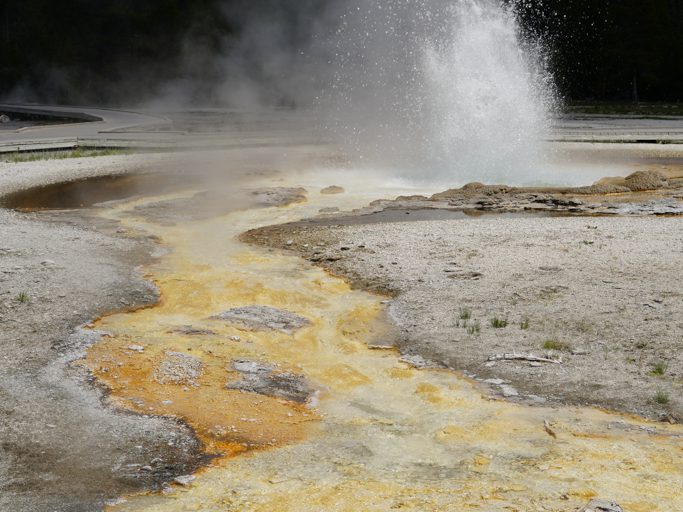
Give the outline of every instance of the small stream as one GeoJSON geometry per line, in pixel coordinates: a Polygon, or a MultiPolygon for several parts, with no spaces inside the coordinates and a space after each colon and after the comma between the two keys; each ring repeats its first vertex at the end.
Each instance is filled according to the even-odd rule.
{"type": "Polygon", "coordinates": [[[474,383],[454,371],[419,370],[402,361],[394,350],[368,348],[391,337],[391,327],[385,320],[383,297],[351,289],[348,284],[295,256],[245,245],[236,240],[240,233],[259,226],[296,221],[315,214],[320,208],[352,209],[399,191],[343,183],[348,193],[332,196],[319,194],[321,178],[300,175],[291,183],[265,178],[258,185],[299,185],[308,181],[309,201],[285,207],[251,208],[211,217],[164,223],[140,213],[156,202],[192,197],[192,192],[138,198],[106,207],[100,215],[120,221],[124,228],[156,236],[167,252],[143,271],[160,288],[162,300],[156,307],[104,317],[93,328],[106,333],[82,361],[110,391],[113,403],[140,413],[180,417],[194,428],[209,454],[219,455],[188,485],[173,485],[161,494],[124,497],[111,511],[358,511],[414,510],[573,511],[594,497],[617,500],[629,512],[683,510],[683,428],[588,408],[529,407],[491,399],[474,383]],[[303,378],[316,391],[307,404],[227,387],[239,377],[234,370],[235,361],[253,361],[303,378]],[[260,304],[286,310],[308,319],[311,324],[291,334],[275,331],[252,331],[211,317],[229,308],[260,304]],[[161,382],[157,373],[168,357],[200,362],[201,373],[161,382]]]}

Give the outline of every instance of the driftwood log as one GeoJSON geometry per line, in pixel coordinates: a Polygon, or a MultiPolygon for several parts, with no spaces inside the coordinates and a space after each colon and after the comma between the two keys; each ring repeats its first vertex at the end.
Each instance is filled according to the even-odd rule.
{"type": "Polygon", "coordinates": [[[527,355],[512,353],[509,354],[499,354],[493,355],[488,358],[488,361],[513,361],[518,360],[534,362],[556,364],[562,364],[562,359],[554,359],[536,356],[531,354],[527,355]]]}

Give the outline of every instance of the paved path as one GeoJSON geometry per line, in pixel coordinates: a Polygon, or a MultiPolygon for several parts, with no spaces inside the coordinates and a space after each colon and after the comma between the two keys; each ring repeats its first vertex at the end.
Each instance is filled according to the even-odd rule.
{"type": "Polygon", "coordinates": [[[91,108],[31,105],[0,104],[0,113],[13,114],[31,114],[56,118],[68,118],[79,121],[28,127],[15,130],[2,130],[0,125],[0,152],[23,150],[58,149],[74,147],[99,141],[107,145],[107,141],[122,141],[129,138],[150,140],[156,139],[167,139],[170,134],[165,132],[162,137],[157,136],[164,130],[168,131],[172,125],[171,121],[164,117],[136,112],[91,108]],[[132,135],[129,130],[135,130],[140,132],[132,135]]]}
{"type": "MultiPolygon", "coordinates": [[[[282,110],[243,112],[216,109],[172,114],[174,118],[154,114],[84,107],[67,107],[40,105],[18,105],[0,104],[0,113],[32,113],[45,116],[76,118],[85,122],[36,126],[13,130],[0,128],[0,153],[4,152],[81,147],[115,147],[155,149],[252,147],[264,145],[319,144],[325,141],[315,130],[315,124],[309,114],[282,110]]],[[[581,142],[667,144],[683,144],[683,117],[665,116],[647,118],[629,116],[571,115],[557,120],[549,140],[563,142],[581,142]]]]}
{"type": "Polygon", "coordinates": [[[111,147],[155,149],[174,149],[219,148],[302,145],[324,143],[308,113],[283,110],[245,112],[222,109],[207,109],[169,114],[173,119],[164,115],[83,107],[57,107],[42,105],[9,105],[0,103],[0,113],[34,114],[55,117],[73,117],[86,122],[44,125],[18,129],[0,129],[0,153],[5,152],[83,147],[111,147]]]}
{"type": "Polygon", "coordinates": [[[650,117],[630,116],[586,115],[574,115],[564,117],[556,122],[552,140],[579,142],[594,142],[669,143],[683,143],[683,117],[675,116],[654,116],[650,117]]]}

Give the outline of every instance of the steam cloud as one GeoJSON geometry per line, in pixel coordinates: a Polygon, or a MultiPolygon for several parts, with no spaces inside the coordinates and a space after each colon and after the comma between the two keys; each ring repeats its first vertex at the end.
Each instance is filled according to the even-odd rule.
{"type": "Polygon", "coordinates": [[[223,0],[208,0],[220,21],[195,25],[186,33],[178,33],[181,57],[172,73],[165,67],[159,81],[159,69],[126,75],[122,80],[135,86],[113,83],[113,87],[147,93],[141,104],[163,110],[202,106],[217,106],[249,110],[264,107],[296,107],[316,112],[319,124],[354,163],[405,171],[406,175],[462,181],[508,180],[522,172],[538,176],[538,144],[549,122],[554,100],[553,83],[538,45],[527,41],[512,9],[500,0],[296,0],[223,0]]]}
{"type": "MultiPolygon", "coordinates": [[[[358,163],[404,170],[407,175],[431,178],[519,181],[520,172],[539,179],[540,141],[548,128],[555,100],[552,76],[548,72],[540,45],[525,38],[513,9],[497,0],[339,0],[335,2],[304,0],[294,3],[268,1],[225,3],[226,18],[239,21],[239,37],[225,41],[222,54],[205,56],[198,48],[187,48],[187,67],[212,66],[215,82],[209,85],[211,100],[223,105],[249,109],[260,106],[293,106],[316,109],[322,127],[344,146],[346,153],[358,163]]],[[[182,103],[194,99],[207,83],[178,82],[167,87],[166,96],[182,103]]]]}

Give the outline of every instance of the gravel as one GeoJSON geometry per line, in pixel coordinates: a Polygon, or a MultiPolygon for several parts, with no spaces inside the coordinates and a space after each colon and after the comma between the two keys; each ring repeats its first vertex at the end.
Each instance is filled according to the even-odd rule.
{"type": "MultiPolygon", "coordinates": [[[[138,415],[117,410],[108,405],[104,391],[94,386],[89,375],[76,362],[86,347],[100,339],[98,333],[79,328],[101,314],[156,303],[159,294],[134,268],[148,261],[153,247],[148,241],[117,237],[115,224],[88,217],[87,213],[20,213],[0,209],[0,405],[0,510],[74,512],[100,510],[105,502],[125,494],[158,488],[178,475],[190,473],[204,462],[201,447],[191,430],[175,420],[138,415]]],[[[121,156],[0,165],[0,194],[49,182],[135,170],[138,157],[121,156]]],[[[145,156],[146,163],[156,158],[145,156]]]]}

